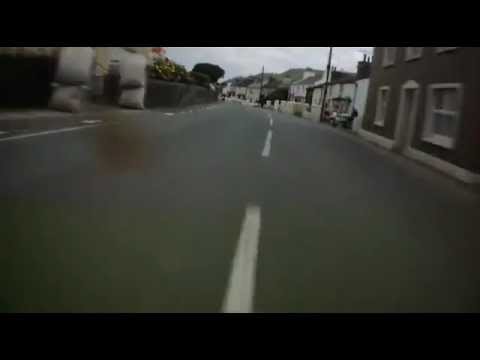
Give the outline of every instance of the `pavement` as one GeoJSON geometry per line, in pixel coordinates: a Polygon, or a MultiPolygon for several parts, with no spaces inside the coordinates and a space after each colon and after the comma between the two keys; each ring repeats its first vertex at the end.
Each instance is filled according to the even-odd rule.
{"type": "Polygon", "coordinates": [[[429,169],[371,145],[346,132],[284,114],[233,104],[222,103],[179,110],[125,113],[112,120],[65,131],[54,131],[0,141],[0,209],[2,237],[0,244],[0,312],[476,312],[480,310],[480,272],[478,230],[480,203],[477,193],[429,169]]]}

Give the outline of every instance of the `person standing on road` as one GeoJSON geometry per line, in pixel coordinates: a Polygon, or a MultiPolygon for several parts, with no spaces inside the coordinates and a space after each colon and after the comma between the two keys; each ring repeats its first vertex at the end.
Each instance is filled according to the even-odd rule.
{"type": "Polygon", "coordinates": [[[260,104],[261,108],[263,108],[265,103],[265,97],[266,96],[262,95],[260,97],[260,104]]]}
{"type": "Polygon", "coordinates": [[[352,129],[353,128],[353,124],[355,120],[358,116],[358,112],[356,108],[353,108],[353,110],[350,118],[349,125],[350,129],[352,129]]]}

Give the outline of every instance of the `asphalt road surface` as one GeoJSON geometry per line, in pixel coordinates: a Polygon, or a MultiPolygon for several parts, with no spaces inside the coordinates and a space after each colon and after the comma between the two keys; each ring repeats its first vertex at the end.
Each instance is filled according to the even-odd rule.
{"type": "Polygon", "coordinates": [[[126,115],[110,125],[96,124],[80,129],[0,141],[0,312],[476,312],[480,310],[480,273],[479,198],[462,186],[436,172],[378,148],[346,132],[284,114],[223,103],[165,114],[159,111],[126,115]]]}

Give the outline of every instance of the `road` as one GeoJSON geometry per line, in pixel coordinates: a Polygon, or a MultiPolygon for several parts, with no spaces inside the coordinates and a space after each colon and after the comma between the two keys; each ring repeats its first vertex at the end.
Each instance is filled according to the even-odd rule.
{"type": "Polygon", "coordinates": [[[86,128],[0,142],[0,204],[1,226],[0,261],[0,311],[6,312],[475,312],[480,310],[480,275],[478,222],[480,211],[478,196],[436,172],[378,148],[346,132],[284,114],[223,103],[174,113],[150,112],[129,115],[110,125],[96,124],[86,128]]]}

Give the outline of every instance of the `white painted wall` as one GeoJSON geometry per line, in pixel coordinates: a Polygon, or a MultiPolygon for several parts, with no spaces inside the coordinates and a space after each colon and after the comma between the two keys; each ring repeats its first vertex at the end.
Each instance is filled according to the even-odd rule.
{"type": "Polygon", "coordinates": [[[353,83],[348,83],[346,84],[336,84],[329,86],[329,91],[327,96],[327,100],[328,100],[339,97],[350,97],[353,101],[355,93],[355,84],[353,83]]]}
{"type": "Polygon", "coordinates": [[[305,109],[303,113],[303,117],[310,120],[314,122],[318,122],[320,118],[321,107],[319,106],[312,105],[309,112],[305,107],[305,109]]]}
{"type": "Polygon", "coordinates": [[[227,83],[227,84],[222,90],[222,94],[225,95],[226,95],[232,91],[233,91],[231,83],[227,83]]]}
{"type": "MultiPolygon", "coordinates": [[[[256,102],[259,100],[260,92],[260,88],[254,87],[252,88],[247,88],[247,92],[246,99],[252,102],[256,102]]],[[[275,89],[269,88],[263,88],[262,90],[262,94],[263,96],[267,96],[271,94],[275,89]]]]}
{"type": "Polygon", "coordinates": [[[258,100],[259,99],[260,89],[258,88],[253,87],[249,87],[248,89],[247,87],[247,92],[246,97],[248,101],[254,102],[258,100]]]}
{"type": "Polygon", "coordinates": [[[238,97],[240,95],[241,95],[245,96],[247,92],[247,88],[246,87],[242,87],[234,86],[236,87],[232,87],[233,91],[235,92],[235,96],[238,97]]]}
{"type": "Polygon", "coordinates": [[[323,90],[322,88],[316,88],[318,89],[314,89],[312,97],[312,104],[315,105],[321,105],[321,102],[323,90]]]}
{"type": "Polygon", "coordinates": [[[366,104],[368,96],[369,83],[369,79],[363,79],[357,81],[357,91],[354,106],[358,112],[358,116],[355,120],[353,126],[353,131],[358,131],[361,127],[366,108],[366,104]]]}
{"type": "Polygon", "coordinates": [[[296,97],[300,97],[305,98],[306,96],[307,85],[292,85],[290,88],[290,93],[292,97],[292,99],[296,97]]]}
{"type": "Polygon", "coordinates": [[[343,91],[341,95],[343,97],[349,97],[353,100],[352,101],[354,100],[355,92],[355,83],[350,83],[352,84],[344,84],[343,91]]]}

